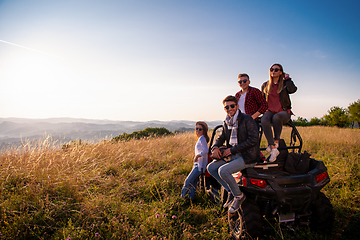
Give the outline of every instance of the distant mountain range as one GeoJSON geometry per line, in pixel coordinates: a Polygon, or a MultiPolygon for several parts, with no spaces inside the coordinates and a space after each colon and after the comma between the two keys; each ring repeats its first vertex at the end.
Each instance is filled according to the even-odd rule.
{"type": "MultiPolygon", "coordinates": [[[[56,140],[62,142],[68,142],[74,140],[78,140],[96,142],[105,139],[109,139],[117,136],[123,133],[133,133],[131,132],[142,130],[148,127],[164,127],[171,131],[179,130],[184,131],[188,130],[193,132],[195,121],[180,120],[168,121],[149,121],[145,122],[133,121],[122,121],[100,120],[69,118],[30,119],[16,118],[0,118],[0,149],[12,145],[17,145],[25,141],[30,141],[42,139],[50,135],[53,140],[56,140]]],[[[213,128],[223,122],[221,121],[208,121],[209,128],[213,128]]]]}

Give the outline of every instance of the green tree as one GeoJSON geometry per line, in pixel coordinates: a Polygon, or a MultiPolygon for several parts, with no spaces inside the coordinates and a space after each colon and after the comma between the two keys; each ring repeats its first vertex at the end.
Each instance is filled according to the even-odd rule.
{"type": "Polygon", "coordinates": [[[310,119],[309,125],[313,126],[316,125],[321,125],[321,120],[319,118],[315,117],[314,117],[310,119]]]}
{"type": "Polygon", "coordinates": [[[360,99],[359,99],[356,101],[349,105],[348,109],[350,121],[359,123],[358,124],[360,129],[360,99]]]}
{"type": "Polygon", "coordinates": [[[293,123],[297,126],[308,126],[309,124],[308,125],[308,120],[305,118],[299,116],[297,120],[293,120],[293,123]]]}
{"type": "Polygon", "coordinates": [[[159,128],[151,128],[149,127],[145,129],[140,131],[136,131],[130,134],[124,133],[112,139],[114,141],[127,141],[131,139],[139,139],[149,137],[159,137],[165,135],[169,135],[174,134],[167,129],[163,127],[159,128]]]}
{"type": "Polygon", "coordinates": [[[328,109],[328,114],[324,116],[325,119],[329,124],[331,126],[345,127],[349,125],[350,121],[349,117],[345,109],[337,106],[333,106],[335,107],[331,107],[329,111],[328,109]]]}

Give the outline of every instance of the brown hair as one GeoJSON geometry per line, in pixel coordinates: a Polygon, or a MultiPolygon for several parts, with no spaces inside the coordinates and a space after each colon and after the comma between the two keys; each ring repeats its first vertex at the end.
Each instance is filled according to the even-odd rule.
{"type": "Polygon", "coordinates": [[[231,102],[229,101],[236,103],[234,104],[238,104],[238,101],[236,97],[231,95],[227,96],[223,101],[223,104],[225,104],[225,102],[231,102]]]}
{"type": "MultiPolygon", "coordinates": [[[[201,121],[199,121],[194,125],[196,126],[198,125],[202,126],[203,130],[203,135],[205,138],[207,143],[208,142],[209,142],[208,130],[208,126],[205,122],[201,121]]],[[[197,136],[196,133],[196,129],[195,132],[195,136],[197,136]]]]}
{"type": "Polygon", "coordinates": [[[241,77],[247,77],[250,81],[249,75],[245,73],[242,73],[238,75],[238,79],[241,77]]]}
{"type": "Polygon", "coordinates": [[[279,76],[278,85],[277,95],[278,94],[280,94],[281,90],[282,92],[284,77],[285,79],[285,73],[284,73],[282,65],[278,63],[276,63],[272,65],[269,70],[269,80],[267,85],[264,90],[264,94],[265,94],[266,101],[268,100],[268,96],[272,89],[273,77],[272,79],[270,70],[273,66],[277,66],[281,69],[279,70],[283,73],[279,76]]]}

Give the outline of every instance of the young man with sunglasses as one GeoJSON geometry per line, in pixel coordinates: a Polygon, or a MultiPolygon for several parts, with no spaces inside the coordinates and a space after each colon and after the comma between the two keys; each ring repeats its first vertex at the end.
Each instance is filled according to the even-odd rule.
{"type": "Polygon", "coordinates": [[[229,213],[235,213],[239,208],[245,199],[245,195],[241,192],[232,174],[249,167],[253,167],[260,159],[259,140],[259,134],[257,126],[252,117],[239,111],[238,100],[233,96],[227,96],[223,101],[224,109],[227,115],[223,127],[223,131],[216,140],[211,150],[212,156],[215,160],[210,163],[207,168],[208,172],[228,191],[228,199],[224,206],[224,208],[229,207],[229,213]],[[225,149],[222,153],[219,148],[223,146],[225,143],[225,149]]]}
{"type": "Polygon", "coordinates": [[[249,115],[258,123],[260,122],[259,117],[262,114],[267,110],[268,106],[266,101],[263,95],[259,89],[250,86],[250,82],[248,74],[244,73],[238,75],[238,82],[241,89],[241,90],[236,93],[235,96],[237,98],[240,111],[249,115]]]}

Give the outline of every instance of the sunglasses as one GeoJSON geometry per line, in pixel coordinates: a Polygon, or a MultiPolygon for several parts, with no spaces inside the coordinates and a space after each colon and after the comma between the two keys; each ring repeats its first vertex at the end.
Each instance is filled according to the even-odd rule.
{"type": "Polygon", "coordinates": [[[270,68],[270,72],[274,72],[273,71],[277,72],[281,69],[277,68],[270,68]]]}
{"type": "Polygon", "coordinates": [[[244,83],[245,83],[249,80],[246,79],[244,80],[239,80],[238,82],[239,84],[244,83]]]}
{"type": "Polygon", "coordinates": [[[232,105],[227,105],[223,107],[227,110],[231,107],[231,108],[235,108],[236,104],[230,104],[232,105]]]}
{"type": "Polygon", "coordinates": [[[194,128],[198,131],[202,131],[204,129],[200,128],[194,128]]]}

